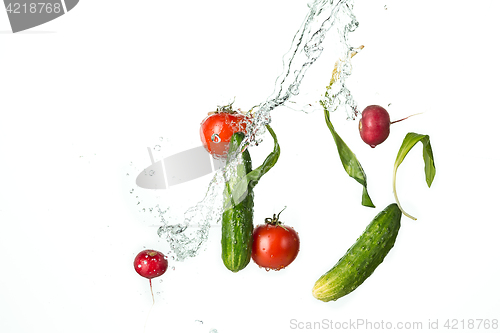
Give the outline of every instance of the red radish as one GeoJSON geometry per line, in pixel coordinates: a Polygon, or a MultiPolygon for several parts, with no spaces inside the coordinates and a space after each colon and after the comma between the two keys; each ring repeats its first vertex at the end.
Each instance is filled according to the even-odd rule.
{"type": "Polygon", "coordinates": [[[391,122],[389,114],[383,107],[376,105],[371,105],[366,107],[362,113],[361,119],[359,123],[359,130],[362,140],[371,147],[374,148],[385,141],[389,135],[390,131],[390,125],[397,122],[407,119],[408,117],[395,121],[391,122]]]}
{"type": "Polygon", "coordinates": [[[150,283],[151,293],[153,297],[153,304],[154,302],[154,298],[151,279],[158,277],[164,274],[168,266],[168,262],[166,256],[161,253],[161,252],[153,250],[142,250],[136,257],[134,261],[134,267],[137,273],[143,277],[149,279],[150,283]]]}

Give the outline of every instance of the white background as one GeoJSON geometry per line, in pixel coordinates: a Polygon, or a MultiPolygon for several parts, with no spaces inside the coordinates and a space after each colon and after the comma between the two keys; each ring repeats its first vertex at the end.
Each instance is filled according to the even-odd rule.
{"type": "MultiPolygon", "coordinates": [[[[360,160],[368,177],[368,189],[377,209],[360,206],[361,186],[345,174],[321,112],[304,113],[283,107],[272,111],[272,123],[283,151],[277,165],[261,180],[255,191],[255,224],[286,207],[280,219],[300,232],[301,250],[295,262],[283,271],[269,273],[252,263],[236,275],[224,268],[220,258],[220,227],[212,227],[207,245],[197,258],[172,263],[164,276],[152,281],[156,300],[145,329],[149,332],[294,332],[292,321],[306,323],[326,320],[341,323],[363,319],[375,323],[422,322],[425,329],[437,319],[441,328],[447,319],[500,319],[498,181],[499,158],[497,142],[499,55],[497,44],[499,2],[495,1],[406,1],[356,1],[354,12],[361,25],[350,37],[352,46],[366,46],[353,60],[353,73],[347,82],[361,110],[372,103],[387,106],[393,120],[420,112],[425,113],[394,125],[388,140],[373,150],[359,139],[356,121],[347,121],[340,111],[332,115],[334,126],[360,160]],[[398,171],[398,194],[404,208],[418,220],[404,219],[394,249],[370,278],[353,293],[335,302],[322,303],[311,296],[313,283],[336,263],[376,214],[394,200],[391,186],[393,161],[407,131],[430,135],[437,172],[432,188],[426,187],[420,143],[410,152],[398,171]]],[[[160,193],[134,187],[135,175],[151,163],[145,147],[162,146],[157,159],[200,145],[198,129],[207,112],[236,96],[235,106],[246,109],[265,100],[273,91],[275,78],[282,73],[281,59],[308,11],[305,1],[209,1],[174,2],[84,1],[60,18],[25,32],[12,35],[6,13],[0,10],[0,332],[142,332],[152,303],[148,281],[135,273],[131,262],[143,247],[165,250],[167,245],[157,237],[158,215],[139,210],[156,206],[170,207],[174,218],[203,198],[211,175],[160,193]]],[[[324,57],[311,68],[301,89],[304,94],[322,92],[335,60],[324,57]]],[[[269,152],[272,143],[270,138],[251,150],[256,167],[269,152]]]]}

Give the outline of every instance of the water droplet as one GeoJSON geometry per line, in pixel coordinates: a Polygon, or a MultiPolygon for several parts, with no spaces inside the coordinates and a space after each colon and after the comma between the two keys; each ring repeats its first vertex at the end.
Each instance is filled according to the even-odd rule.
{"type": "Polygon", "coordinates": [[[156,173],[155,172],[154,170],[150,170],[149,175],[152,176],[156,173]]]}
{"type": "Polygon", "coordinates": [[[215,143],[220,143],[222,141],[220,137],[217,133],[215,133],[211,136],[211,140],[215,143]]]}
{"type": "Polygon", "coordinates": [[[134,189],[131,189],[130,192],[131,195],[134,191],[134,189]]]}
{"type": "Polygon", "coordinates": [[[156,145],[154,148],[155,151],[160,151],[161,150],[161,146],[160,145],[156,145]]]}
{"type": "Polygon", "coordinates": [[[212,329],[208,332],[211,333],[217,333],[219,332],[215,329],[212,329]]]}
{"type": "Polygon", "coordinates": [[[294,95],[298,95],[299,93],[299,91],[298,84],[293,84],[289,89],[290,93],[294,95]]]}
{"type": "Polygon", "coordinates": [[[159,140],[162,141],[163,141],[163,137],[159,137],[159,140]]]}

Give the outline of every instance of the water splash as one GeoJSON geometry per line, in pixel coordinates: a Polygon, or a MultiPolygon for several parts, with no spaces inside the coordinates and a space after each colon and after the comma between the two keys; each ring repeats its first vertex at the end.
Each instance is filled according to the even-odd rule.
{"type": "Polygon", "coordinates": [[[208,238],[210,226],[220,223],[222,212],[223,200],[222,196],[224,183],[224,179],[223,170],[218,170],[209,185],[204,199],[195,206],[190,208],[185,212],[183,223],[175,224],[168,224],[158,204],[157,207],[159,212],[162,225],[158,230],[159,237],[164,239],[168,242],[170,249],[166,254],[174,254],[173,260],[182,261],[189,257],[193,257],[197,255],[200,249],[208,238]]]}
{"type": "MultiPolygon", "coordinates": [[[[353,0],[342,0],[338,1],[326,0],[318,0],[308,5],[310,10],[298,32],[294,36],[290,50],[283,56],[283,63],[284,69],[281,75],[276,80],[274,93],[264,102],[254,108],[253,119],[247,128],[248,135],[245,139],[244,145],[254,145],[259,144],[266,125],[270,123],[271,119],[270,112],[274,109],[285,104],[290,98],[299,94],[299,88],[308,69],[313,65],[323,52],[323,44],[326,34],[334,26],[339,40],[336,45],[341,59],[348,59],[353,48],[348,44],[348,33],[354,31],[359,24],[353,13],[353,0]]],[[[340,73],[336,97],[346,97],[352,107],[348,114],[348,118],[354,118],[356,114],[356,107],[345,84],[345,79],[350,73],[350,61],[345,61],[340,73]]]]}
{"type": "Polygon", "coordinates": [[[345,82],[346,78],[351,74],[352,67],[350,61],[351,58],[364,48],[362,44],[359,48],[350,48],[347,54],[338,60],[335,64],[330,82],[323,97],[320,101],[321,107],[331,112],[337,111],[338,108],[344,108],[347,113],[347,120],[353,120],[360,114],[357,108],[357,104],[348,88],[346,87],[345,82]]]}
{"type": "MultiPolygon", "coordinates": [[[[324,102],[328,110],[333,111],[344,105],[349,119],[354,119],[357,114],[356,104],[349,90],[345,84],[345,80],[351,72],[350,58],[355,50],[348,44],[348,33],[354,31],[358,25],[353,12],[353,0],[317,0],[308,5],[309,11],[304,21],[292,40],[291,49],[283,56],[283,73],[276,79],[274,92],[267,100],[257,105],[251,110],[252,120],[247,125],[247,135],[240,148],[241,151],[250,146],[258,145],[263,139],[263,135],[266,131],[266,125],[271,123],[271,111],[280,106],[284,105],[300,93],[300,85],[308,69],[313,65],[323,52],[323,42],[328,31],[333,27],[338,39],[336,45],[339,58],[335,59],[336,63],[336,79],[332,81],[324,102]]],[[[223,211],[223,190],[225,182],[235,172],[237,163],[242,154],[237,154],[234,158],[230,159],[223,169],[217,170],[210,183],[204,199],[184,213],[184,222],[179,224],[168,224],[159,206],[157,206],[162,225],[158,230],[158,235],[167,241],[173,254],[170,258],[176,260],[182,261],[189,257],[195,257],[208,238],[210,226],[220,222],[223,211]]]]}

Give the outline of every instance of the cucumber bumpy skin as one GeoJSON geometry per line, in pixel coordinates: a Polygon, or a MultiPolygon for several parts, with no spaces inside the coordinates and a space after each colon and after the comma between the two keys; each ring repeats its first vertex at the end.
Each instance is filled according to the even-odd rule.
{"type": "Polygon", "coordinates": [[[334,267],[318,279],[313,288],[313,296],[319,300],[326,302],[330,301],[334,301],[352,292],[366,280],[382,262],[394,244],[400,227],[400,222],[402,213],[397,204],[394,203],[388,206],[375,217],[355,243],[337,263],[334,267]]]}
{"type": "MultiPolygon", "coordinates": [[[[221,240],[222,248],[222,258],[225,266],[230,270],[234,272],[241,270],[247,266],[251,258],[251,253],[253,238],[253,218],[254,196],[252,187],[248,185],[246,196],[242,201],[235,205],[231,201],[232,190],[239,180],[252,171],[251,159],[248,150],[242,151],[242,159],[236,168],[236,174],[227,181],[224,191],[224,202],[226,209],[223,213],[222,218],[222,236],[221,240]]],[[[243,133],[239,132],[232,135],[228,152],[228,158],[234,155],[245,137],[243,133]]]]}

